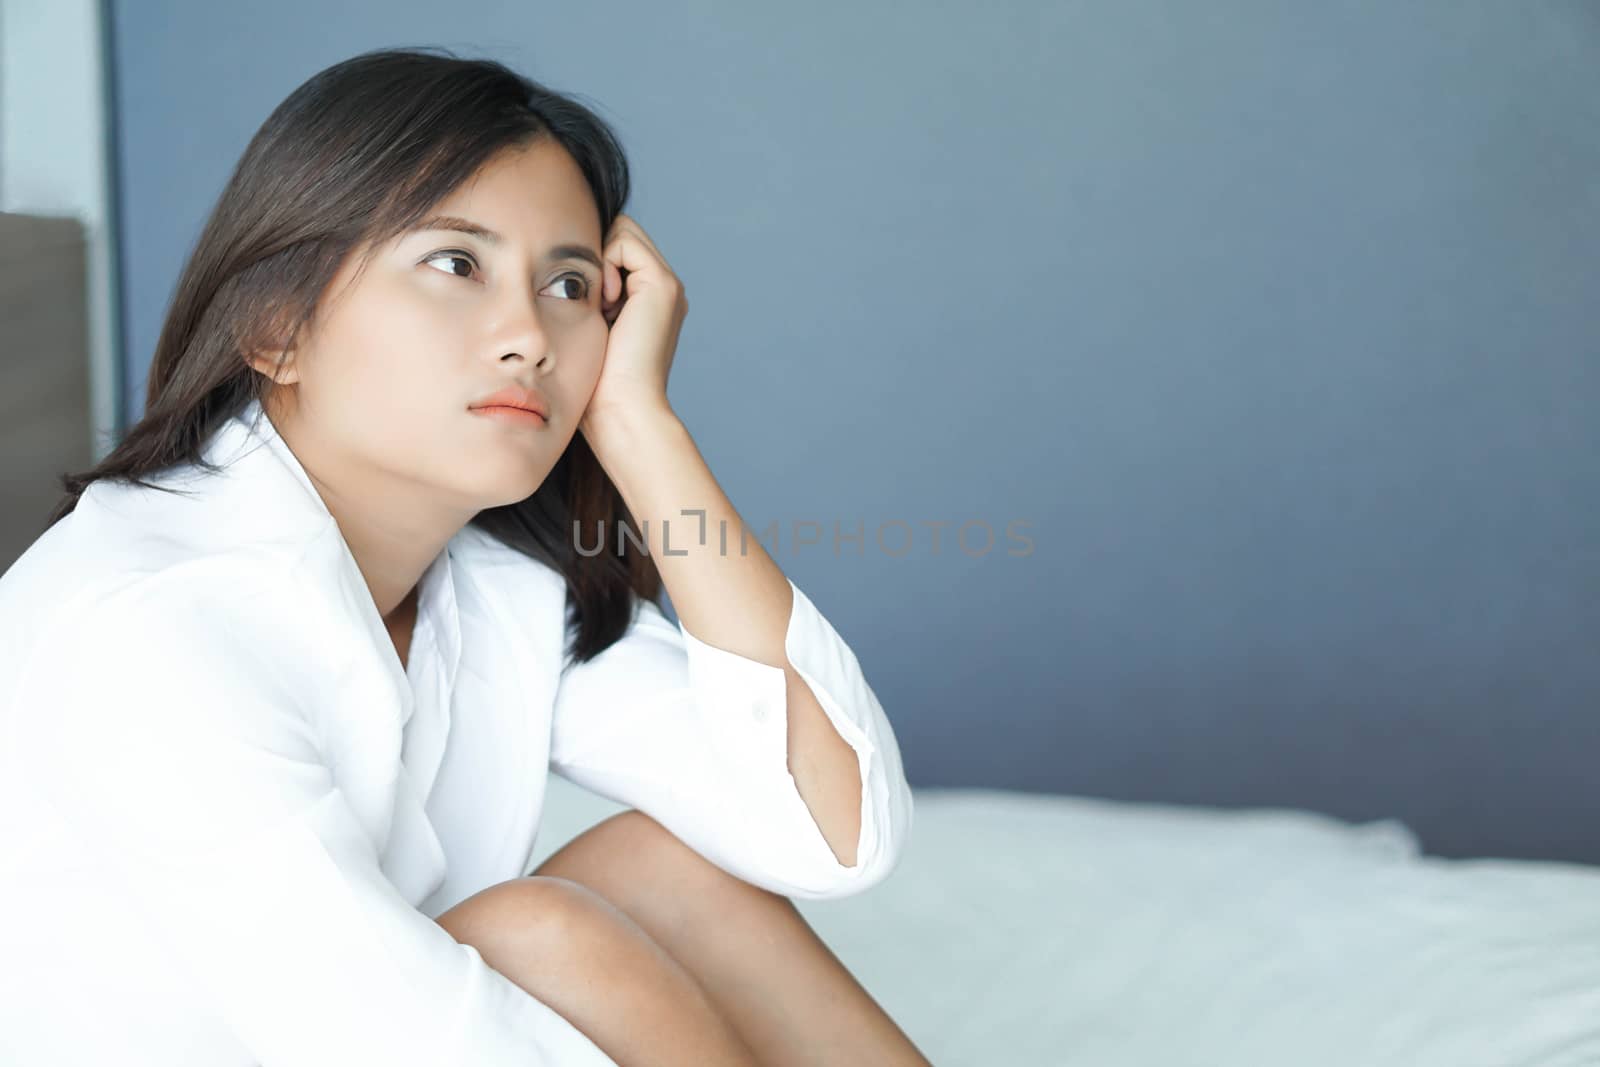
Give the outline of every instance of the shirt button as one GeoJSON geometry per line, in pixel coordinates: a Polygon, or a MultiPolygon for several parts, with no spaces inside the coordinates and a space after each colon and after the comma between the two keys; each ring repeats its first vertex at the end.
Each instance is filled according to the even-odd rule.
{"type": "Polygon", "coordinates": [[[758,722],[764,722],[767,717],[767,710],[765,705],[757,704],[753,710],[753,717],[758,722]]]}

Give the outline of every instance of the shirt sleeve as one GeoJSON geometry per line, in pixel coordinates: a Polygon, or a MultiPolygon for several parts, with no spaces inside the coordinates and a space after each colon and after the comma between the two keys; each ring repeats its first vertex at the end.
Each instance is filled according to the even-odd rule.
{"type": "Polygon", "coordinates": [[[380,871],[380,857],[319,748],[318,729],[301,707],[314,697],[273,638],[272,624],[199,598],[122,592],[81,612],[75,625],[42,638],[19,691],[29,755],[22,760],[41,795],[64,815],[106,879],[146,920],[262,1067],[435,1067],[444,1063],[492,1067],[617,1067],[589,1038],[411,905],[380,871]]]}
{"type": "Polygon", "coordinates": [[[862,785],[860,835],[855,866],[842,866],[823,836],[788,769],[786,671],[704,643],[649,601],[638,599],[638,613],[622,638],[590,661],[569,667],[558,686],[552,723],[551,770],[578,785],[647,814],[720,868],[769,891],[805,899],[828,899],[857,893],[883,880],[896,865],[913,822],[913,803],[893,729],[850,648],[792,579],[793,604],[784,639],[788,660],[808,685],[836,730],[855,752],[862,785]]]}

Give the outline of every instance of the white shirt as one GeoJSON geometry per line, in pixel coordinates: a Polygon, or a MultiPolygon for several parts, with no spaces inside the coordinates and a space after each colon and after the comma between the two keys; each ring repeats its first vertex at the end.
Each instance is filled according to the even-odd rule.
{"type": "Polygon", "coordinates": [[[294,454],[254,403],[206,442],[205,458],[226,468],[215,477],[187,464],[150,480],[184,493],[99,481],[0,578],[0,1035],[0,1063],[274,1067],[615,1065],[583,1034],[431,920],[482,888],[528,873],[548,771],[650,815],[714,863],[754,884],[791,897],[821,900],[865,891],[894,869],[913,823],[912,798],[891,727],[848,645],[797,587],[785,651],[857,758],[864,788],[857,865],[840,866],[788,774],[784,670],[703,643],[646,601],[619,643],[561,676],[566,631],[564,578],[470,525],[425,570],[408,662],[403,665],[338,527],[294,454]]]}

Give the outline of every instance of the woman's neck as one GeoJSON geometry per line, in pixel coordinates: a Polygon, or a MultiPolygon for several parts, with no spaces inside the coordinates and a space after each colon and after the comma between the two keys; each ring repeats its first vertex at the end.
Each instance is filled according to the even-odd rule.
{"type": "Polygon", "coordinates": [[[419,587],[414,587],[384,620],[387,629],[396,649],[402,668],[407,668],[409,660],[409,653],[418,613],[419,587]]]}

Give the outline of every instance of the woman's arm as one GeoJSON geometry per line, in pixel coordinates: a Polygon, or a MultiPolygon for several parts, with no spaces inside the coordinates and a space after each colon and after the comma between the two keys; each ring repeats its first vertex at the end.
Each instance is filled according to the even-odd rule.
{"type": "Polygon", "coordinates": [[[650,815],[701,854],[742,879],[785,896],[822,899],[858,893],[885,879],[897,864],[913,824],[913,801],[891,725],[848,645],[800,589],[785,578],[790,606],[783,637],[785,659],[820,705],[830,728],[848,744],[859,785],[838,799],[857,808],[860,836],[847,865],[823,837],[790,769],[790,671],[707,644],[681,625],[674,625],[652,601],[637,601],[638,614],[622,638],[590,661],[569,667],[556,688],[549,761],[554,772],[599,794],[650,815]]]}
{"type": "Polygon", "coordinates": [[[670,410],[654,409],[617,417],[608,425],[597,454],[648,538],[649,549],[683,628],[703,644],[783,670],[786,714],[786,765],[819,830],[842,866],[856,864],[861,830],[861,782],[856,751],[833,725],[809,685],[788,657],[785,645],[793,604],[790,582],[758,541],[746,529],[685,428],[670,410]]]}
{"type": "Polygon", "coordinates": [[[889,722],[846,643],[758,544],[750,544],[740,519],[667,401],[666,382],[688,305],[683,287],[637,222],[619,213],[606,241],[605,312],[612,322],[603,367],[579,428],[639,523],[680,621],[675,628],[648,602],[623,640],[568,675],[557,690],[551,764],[563,776],[647,813],[723,868],[765,888],[791,896],[826,897],[858,892],[889,874],[911,827],[912,798],[889,722]]]}

